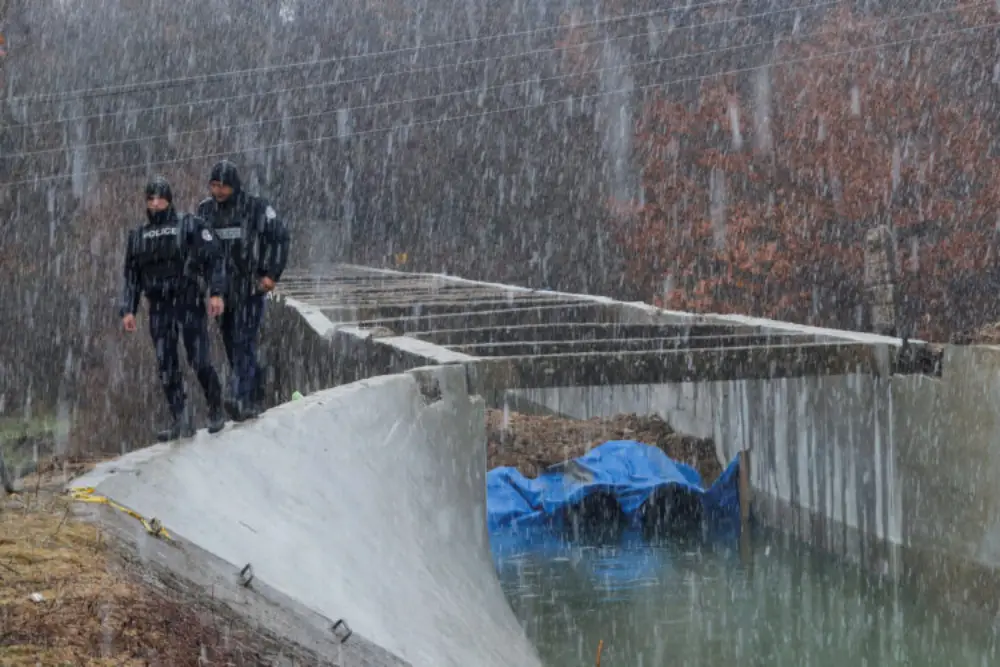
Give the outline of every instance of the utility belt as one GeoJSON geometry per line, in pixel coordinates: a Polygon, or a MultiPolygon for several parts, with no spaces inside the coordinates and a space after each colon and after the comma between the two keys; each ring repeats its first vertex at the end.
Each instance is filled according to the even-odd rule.
{"type": "Polygon", "coordinates": [[[155,311],[165,307],[170,308],[182,307],[201,308],[204,302],[203,294],[196,284],[192,283],[173,287],[164,287],[144,292],[152,310],[155,311]]]}
{"type": "Polygon", "coordinates": [[[144,280],[151,281],[163,281],[173,279],[181,280],[187,277],[187,267],[184,261],[177,259],[153,262],[142,266],[140,270],[144,280]]]}
{"type": "Polygon", "coordinates": [[[141,283],[143,291],[150,301],[160,301],[175,300],[179,298],[184,300],[197,301],[203,290],[199,280],[187,274],[184,263],[174,262],[162,262],[143,267],[141,275],[141,283]]]}

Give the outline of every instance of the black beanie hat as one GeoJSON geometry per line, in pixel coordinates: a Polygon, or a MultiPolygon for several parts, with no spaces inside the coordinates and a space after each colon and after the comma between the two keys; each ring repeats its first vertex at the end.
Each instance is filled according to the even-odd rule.
{"type": "Polygon", "coordinates": [[[228,160],[223,160],[216,163],[211,170],[210,181],[217,181],[223,184],[231,187],[237,192],[240,188],[240,181],[237,166],[228,160]]]}
{"type": "Polygon", "coordinates": [[[156,176],[148,182],[145,188],[145,195],[147,199],[153,196],[160,196],[172,204],[172,191],[169,182],[161,176],[156,176]]]}

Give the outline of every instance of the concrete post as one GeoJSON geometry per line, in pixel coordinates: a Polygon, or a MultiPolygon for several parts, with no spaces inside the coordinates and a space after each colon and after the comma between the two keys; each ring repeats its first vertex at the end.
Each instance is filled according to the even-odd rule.
{"type": "Polygon", "coordinates": [[[865,242],[865,287],[869,310],[871,328],[876,333],[884,335],[897,335],[896,273],[895,250],[892,233],[887,225],[879,225],[867,232],[865,242]]]}

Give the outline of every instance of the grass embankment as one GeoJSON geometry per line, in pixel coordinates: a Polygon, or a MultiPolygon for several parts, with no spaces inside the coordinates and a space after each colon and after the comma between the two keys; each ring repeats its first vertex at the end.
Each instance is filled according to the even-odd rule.
{"type": "Polygon", "coordinates": [[[75,476],[82,466],[61,466],[58,471],[51,470],[24,479],[24,493],[4,498],[0,491],[0,665],[7,667],[34,667],[38,665],[106,666],[159,665],[166,667],[262,664],[256,652],[249,650],[229,621],[205,613],[164,591],[153,588],[122,567],[98,526],[75,519],[69,498],[59,492],[68,476],[75,476]]]}

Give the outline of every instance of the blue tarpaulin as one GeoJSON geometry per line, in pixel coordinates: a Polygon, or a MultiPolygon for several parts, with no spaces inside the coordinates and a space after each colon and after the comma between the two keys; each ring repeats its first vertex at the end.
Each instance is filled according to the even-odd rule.
{"type": "Polygon", "coordinates": [[[636,528],[642,520],[644,504],[668,490],[674,499],[681,498],[701,507],[701,519],[711,532],[729,531],[738,526],[739,514],[738,481],[738,457],[734,459],[720,477],[709,489],[703,489],[699,473],[689,465],[672,460],[659,448],[634,441],[611,441],[598,446],[579,458],[550,467],[533,480],[511,467],[496,468],[487,474],[487,510],[489,530],[493,533],[558,524],[566,509],[578,505],[586,499],[597,495],[614,498],[626,527],[636,528]]]}

